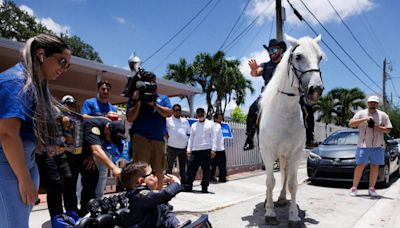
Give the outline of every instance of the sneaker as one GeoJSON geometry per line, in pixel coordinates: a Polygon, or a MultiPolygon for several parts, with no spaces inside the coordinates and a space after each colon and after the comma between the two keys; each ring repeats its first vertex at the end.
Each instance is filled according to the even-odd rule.
{"type": "Polygon", "coordinates": [[[376,191],[374,187],[370,187],[368,190],[368,192],[369,196],[374,197],[379,197],[380,196],[376,191]]]}
{"type": "Polygon", "coordinates": [[[249,150],[255,149],[254,148],[254,144],[252,140],[250,142],[250,140],[246,142],[243,148],[243,150],[246,150],[244,151],[249,150]]]}
{"type": "Polygon", "coordinates": [[[354,197],[358,195],[358,191],[356,187],[352,187],[350,190],[350,196],[353,196],[354,197]]]}

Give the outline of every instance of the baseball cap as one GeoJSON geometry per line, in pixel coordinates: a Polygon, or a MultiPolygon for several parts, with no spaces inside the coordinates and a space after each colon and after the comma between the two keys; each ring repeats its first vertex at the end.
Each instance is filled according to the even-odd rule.
{"type": "Polygon", "coordinates": [[[368,102],[374,102],[379,103],[379,97],[374,95],[373,95],[369,97],[367,101],[368,102]]]}
{"type": "Polygon", "coordinates": [[[118,121],[114,121],[110,122],[109,126],[111,135],[111,140],[114,144],[118,144],[123,140],[125,139],[125,126],[123,121],[117,120],[118,121]]]}
{"type": "Polygon", "coordinates": [[[61,100],[61,104],[72,103],[76,103],[76,101],[74,97],[70,95],[65,95],[61,100]]]}

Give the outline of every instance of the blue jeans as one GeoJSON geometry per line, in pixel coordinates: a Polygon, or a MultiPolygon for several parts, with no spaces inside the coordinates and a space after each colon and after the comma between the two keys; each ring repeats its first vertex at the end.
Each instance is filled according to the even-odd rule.
{"type": "MultiPolygon", "coordinates": [[[[108,168],[101,162],[97,159],[95,158],[96,163],[99,173],[99,175],[95,193],[96,197],[97,198],[101,198],[104,196],[105,188],[107,180],[107,176],[108,168]]],[[[108,154],[107,155],[108,157],[108,154]]]]}
{"type": "MultiPolygon", "coordinates": [[[[29,216],[34,205],[28,205],[23,203],[20,195],[18,186],[18,181],[14,173],[9,165],[4,163],[0,165],[0,222],[2,228],[25,228],[29,227],[29,216]]],[[[39,174],[38,169],[36,165],[35,165],[29,169],[33,183],[37,186],[39,186],[39,174]]]]}

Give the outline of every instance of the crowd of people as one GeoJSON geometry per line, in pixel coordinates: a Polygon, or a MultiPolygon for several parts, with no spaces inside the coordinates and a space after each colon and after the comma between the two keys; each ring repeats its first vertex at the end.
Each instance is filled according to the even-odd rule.
{"type": "MultiPolygon", "coordinates": [[[[79,113],[76,99],[71,95],[66,95],[59,101],[52,97],[47,82],[55,80],[71,67],[71,51],[67,44],[55,35],[41,34],[27,40],[22,55],[22,61],[0,74],[0,95],[3,107],[0,111],[0,180],[0,216],[2,227],[28,227],[29,216],[33,206],[37,201],[39,184],[45,189],[50,217],[53,218],[69,210],[76,211],[81,218],[88,213],[86,206],[90,199],[103,197],[109,169],[114,177],[120,177],[121,185],[126,188],[130,204],[130,214],[127,226],[138,224],[142,227],[182,227],[183,223],[175,218],[168,203],[179,191],[193,192],[193,183],[200,167],[202,171],[201,192],[208,193],[209,183],[217,181],[223,183],[227,181],[226,155],[221,125],[223,118],[222,113],[215,113],[213,122],[206,118],[205,110],[199,107],[196,111],[196,121],[190,125],[188,119],[182,117],[182,107],[178,104],[171,105],[168,96],[158,93],[156,83],[156,76],[150,72],[142,72],[141,79],[150,84],[154,91],[149,95],[137,88],[127,99],[126,120],[132,124],[128,135],[125,131],[125,122],[119,119],[116,113],[118,109],[110,103],[111,82],[101,81],[97,84],[97,97],[85,100],[79,113]],[[132,162],[121,168],[113,162],[108,149],[111,144],[120,149],[127,135],[130,137],[132,162]],[[69,131],[72,116],[79,116],[82,125],[80,149],[69,150],[67,145],[74,145],[78,136],[69,131]],[[173,175],[175,162],[179,164],[179,178],[173,175]],[[218,167],[218,180],[215,174],[218,167]]],[[[369,195],[376,195],[375,188],[378,167],[383,161],[383,134],[389,132],[392,127],[389,119],[386,114],[376,109],[379,101],[376,96],[368,98],[368,109],[358,112],[349,123],[350,127],[360,127],[360,138],[356,156],[358,165],[355,170],[351,195],[357,195],[357,187],[362,172],[366,164],[371,161],[371,180],[369,195]]],[[[264,45],[269,54],[270,61],[259,65],[254,59],[249,61],[252,76],[262,76],[266,86],[271,78],[286,49],[286,43],[272,39],[268,46],[264,45]]],[[[259,97],[250,107],[247,123],[247,137],[244,150],[254,149],[253,137],[256,131],[259,97]]],[[[305,118],[307,134],[307,145],[313,142],[313,109],[300,102],[305,118]]],[[[132,72],[139,72],[138,64],[130,64],[132,72]]],[[[136,87],[144,85],[136,82],[136,87]]]]}
{"type": "MultiPolygon", "coordinates": [[[[122,169],[112,161],[108,145],[113,144],[119,147],[126,138],[124,121],[118,119],[116,107],[111,104],[109,99],[112,86],[108,81],[100,81],[97,85],[97,97],[84,100],[80,111],[73,95],[66,95],[57,101],[49,91],[48,82],[56,79],[71,67],[71,50],[65,42],[55,35],[41,34],[31,38],[25,43],[21,62],[0,74],[0,94],[4,107],[0,112],[0,178],[3,182],[0,186],[0,217],[3,227],[28,227],[30,213],[34,204],[38,202],[39,185],[47,194],[48,210],[52,219],[68,210],[76,211],[81,218],[88,213],[86,206],[90,199],[103,197],[107,178],[107,171],[110,170],[114,177],[120,177],[122,169]],[[70,128],[74,119],[81,128],[80,135],[76,135],[70,128]],[[77,136],[83,138],[80,147],[71,149],[75,145],[77,136]]],[[[218,122],[205,121],[204,113],[203,108],[197,111],[199,122],[191,126],[186,118],[181,117],[181,107],[178,103],[172,106],[168,97],[155,91],[153,99],[144,99],[137,89],[128,99],[126,114],[126,120],[133,124],[129,132],[132,149],[132,161],[125,169],[142,164],[140,171],[152,170],[138,181],[136,176],[125,170],[130,175],[121,177],[121,185],[129,189],[135,187],[142,182],[147,184],[151,190],[163,191],[164,184],[179,184],[174,191],[186,189],[180,183],[191,186],[198,168],[198,164],[202,164],[204,185],[203,192],[207,192],[207,188],[210,177],[211,159],[217,150],[222,156],[223,144],[222,134],[218,122]],[[171,174],[177,157],[179,164],[179,178],[171,174]],[[202,133],[200,127],[205,122],[207,126],[202,133]],[[221,135],[217,138],[219,146],[214,138],[216,132],[221,135]],[[149,178],[158,180],[150,185],[149,178]],[[186,172],[186,166],[190,167],[191,173],[186,172]]],[[[222,158],[216,164],[220,170],[220,179],[226,182],[226,165],[221,165],[222,158]]],[[[156,82],[156,76],[149,71],[144,76],[150,81],[156,82]]]]}

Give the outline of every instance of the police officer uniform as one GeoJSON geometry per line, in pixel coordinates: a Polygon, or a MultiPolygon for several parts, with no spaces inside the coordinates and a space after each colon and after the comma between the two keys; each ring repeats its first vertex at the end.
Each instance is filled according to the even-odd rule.
{"type": "Polygon", "coordinates": [[[122,121],[111,121],[108,119],[102,117],[98,118],[91,118],[84,121],[83,134],[83,141],[81,161],[81,170],[80,170],[82,178],[81,180],[82,184],[81,201],[80,203],[81,207],[79,213],[80,217],[88,213],[86,206],[87,203],[90,199],[95,198],[95,192],[99,176],[99,171],[97,167],[91,170],[86,170],[83,162],[89,157],[93,155],[90,148],[91,145],[102,145],[106,139],[105,135],[104,130],[107,124],[110,123],[111,139],[114,144],[119,144],[124,135],[125,129],[122,121]]]}
{"type": "Polygon", "coordinates": [[[126,196],[129,200],[129,208],[130,212],[126,217],[126,224],[123,224],[123,227],[142,228],[158,228],[162,227],[173,228],[178,227],[180,222],[172,212],[173,208],[168,202],[178,193],[183,189],[179,183],[172,183],[162,190],[158,192],[152,191],[149,187],[145,186],[139,186],[135,188],[127,190],[126,196]]]}

